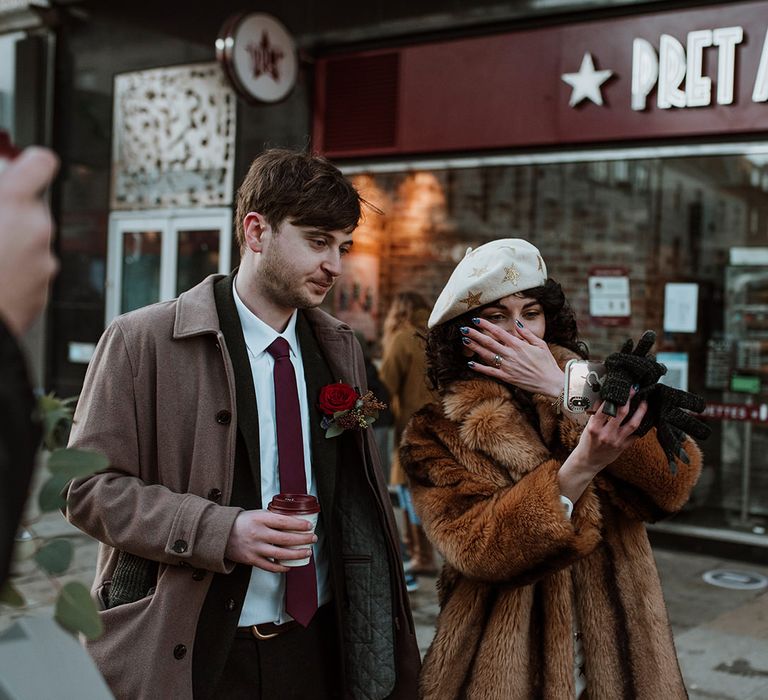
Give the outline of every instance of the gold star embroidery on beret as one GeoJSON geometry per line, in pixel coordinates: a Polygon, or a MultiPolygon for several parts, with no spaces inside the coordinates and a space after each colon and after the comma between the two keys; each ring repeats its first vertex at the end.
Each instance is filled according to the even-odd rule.
{"type": "Polygon", "coordinates": [[[541,257],[539,256],[537,256],[538,260],[538,266],[537,270],[543,272],[543,262],[541,257]]]}
{"type": "Polygon", "coordinates": [[[520,277],[519,272],[513,264],[512,266],[504,268],[505,272],[504,281],[511,281],[516,286],[520,277]]]}
{"type": "Polygon", "coordinates": [[[481,276],[482,275],[487,272],[488,268],[484,266],[485,267],[473,268],[472,273],[467,277],[472,278],[476,278],[481,276]]]}
{"type": "Polygon", "coordinates": [[[476,306],[480,305],[480,300],[483,292],[474,293],[470,290],[465,298],[457,300],[461,303],[464,303],[468,309],[472,308],[476,306]]]}

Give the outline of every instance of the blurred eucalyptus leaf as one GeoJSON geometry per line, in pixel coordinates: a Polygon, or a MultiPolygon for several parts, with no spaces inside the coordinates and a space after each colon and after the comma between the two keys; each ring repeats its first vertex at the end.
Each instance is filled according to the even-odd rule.
{"type": "Polygon", "coordinates": [[[40,510],[44,512],[49,512],[61,509],[65,506],[66,501],[62,494],[64,489],[71,479],[65,474],[52,475],[43,485],[38,496],[38,502],[40,510]]]}
{"type": "Polygon", "coordinates": [[[101,470],[106,469],[109,465],[109,461],[105,455],[94,451],[71,448],[62,448],[52,451],[48,460],[48,469],[54,476],[63,475],[70,479],[89,475],[101,470]]]}
{"type": "Polygon", "coordinates": [[[88,640],[93,640],[99,637],[103,631],[103,625],[94,602],[87,587],[82,583],[74,581],[66,584],[62,589],[57,600],[55,610],[55,619],[62,627],[74,633],[82,633],[88,640]]]}
{"type": "Polygon", "coordinates": [[[73,407],[78,397],[71,397],[64,399],[57,397],[52,393],[39,397],[37,409],[43,424],[43,443],[46,449],[51,450],[66,445],[73,416],[73,407]]]}
{"type": "Polygon", "coordinates": [[[74,549],[72,544],[69,540],[62,538],[57,538],[46,543],[35,555],[35,559],[39,566],[52,575],[56,575],[64,573],[69,566],[73,556],[74,549]]]}
{"type": "Polygon", "coordinates": [[[6,581],[7,582],[0,587],[0,603],[14,607],[23,607],[25,603],[24,599],[19,592],[10,582],[6,581]]]}
{"type": "Polygon", "coordinates": [[[109,461],[103,454],[88,450],[60,448],[52,452],[48,460],[48,469],[51,474],[50,478],[44,483],[39,493],[38,501],[41,511],[48,512],[63,508],[66,500],[62,494],[70,480],[102,470],[109,466],[109,461]]]}

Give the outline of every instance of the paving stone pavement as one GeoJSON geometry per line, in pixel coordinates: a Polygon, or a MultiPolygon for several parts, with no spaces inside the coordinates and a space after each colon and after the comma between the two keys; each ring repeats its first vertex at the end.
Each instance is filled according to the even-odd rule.
{"type": "MultiPolygon", "coordinates": [[[[656,549],[655,553],[679,658],[691,700],[768,700],[768,591],[741,591],[718,588],[703,581],[702,574],[708,570],[729,569],[756,572],[768,576],[768,567],[684,552],[656,549]]],[[[31,561],[21,561],[15,567],[14,583],[28,600],[27,608],[21,611],[0,606],[0,629],[5,628],[13,618],[23,614],[51,615],[56,594],[56,586],[40,572],[31,561]]],[[[58,513],[44,515],[34,527],[37,536],[70,538],[75,548],[74,561],[67,574],[57,581],[79,580],[90,586],[96,558],[96,544],[67,523],[58,513]]],[[[438,608],[435,591],[436,577],[419,577],[420,588],[410,595],[420,651],[425,653],[432,639],[438,608]]]]}

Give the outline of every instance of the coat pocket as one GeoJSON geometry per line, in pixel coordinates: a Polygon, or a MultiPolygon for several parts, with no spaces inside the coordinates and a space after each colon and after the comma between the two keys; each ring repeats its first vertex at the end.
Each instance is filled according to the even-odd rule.
{"type": "Polygon", "coordinates": [[[344,614],[348,638],[354,643],[370,644],[372,631],[371,620],[371,567],[372,561],[370,555],[359,555],[357,556],[344,556],[343,561],[345,577],[346,590],[345,609],[344,614]]]}
{"type": "Polygon", "coordinates": [[[117,563],[110,582],[104,584],[100,590],[100,596],[106,609],[111,609],[123,605],[135,602],[151,594],[157,585],[158,563],[120,550],[117,563]]]}

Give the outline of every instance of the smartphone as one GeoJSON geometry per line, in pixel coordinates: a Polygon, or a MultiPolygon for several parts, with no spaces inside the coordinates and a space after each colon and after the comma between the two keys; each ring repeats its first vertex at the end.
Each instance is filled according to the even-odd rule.
{"type": "Polygon", "coordinates": [[[574,359],[567,362],[565,369],[565,378],[563,404],[564,409],[572,413],[582,413],[588,411],[594,411],[601,402],[600,390],[606,374],[606,369],[604,363],[585,360],[574,359]]]}

